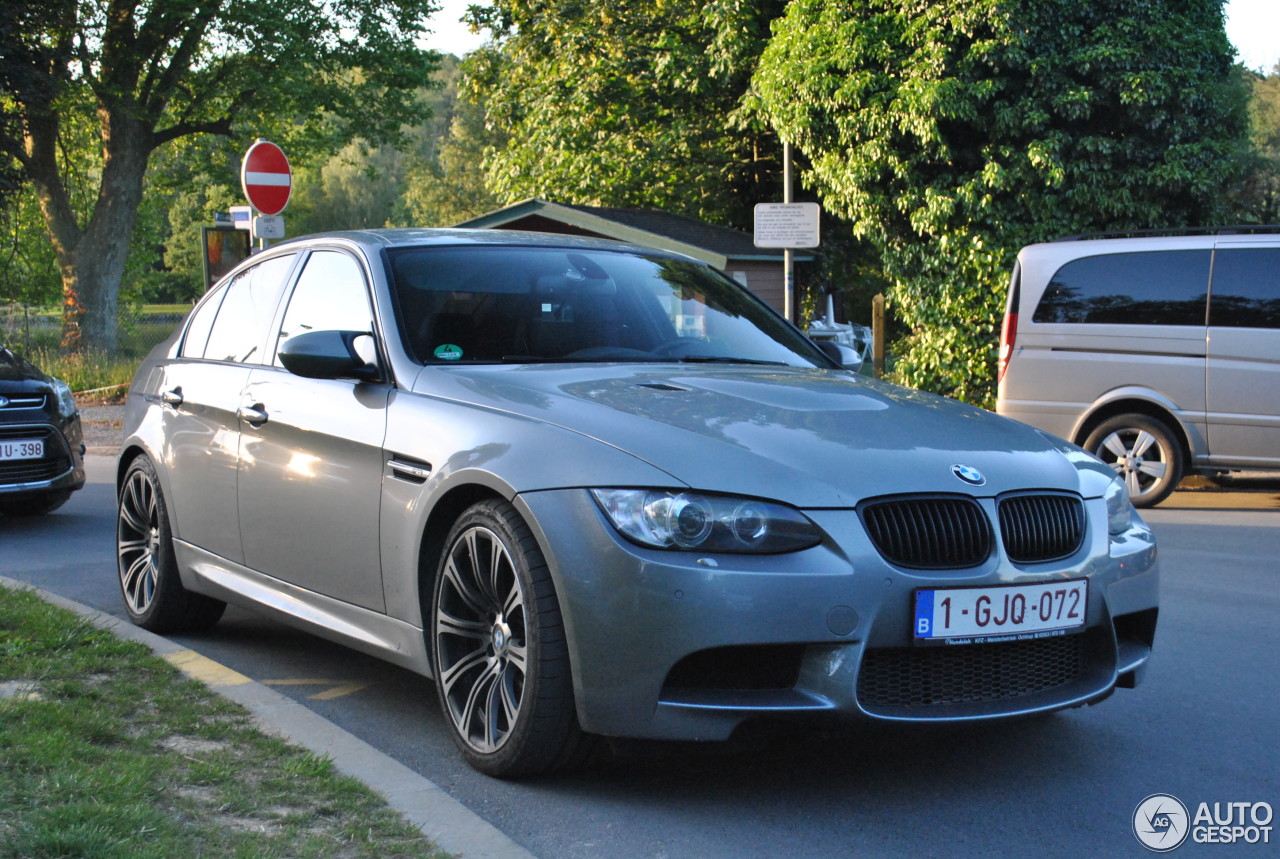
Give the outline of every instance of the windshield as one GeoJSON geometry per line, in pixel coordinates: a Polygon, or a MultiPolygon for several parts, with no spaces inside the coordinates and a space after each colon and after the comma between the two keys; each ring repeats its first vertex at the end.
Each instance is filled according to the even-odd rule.
{"type": "Polygon", "coordinates": [[[400,328],[409,352],[423,363],[497,363],[659,361],[758,363],[798,366],[831,366],[813,344],[739,285],[709,267],[689,261],[610,251],[487,245],[480,247],[409,248],[391,252],[391,277],[400,312],[400,328]]]}

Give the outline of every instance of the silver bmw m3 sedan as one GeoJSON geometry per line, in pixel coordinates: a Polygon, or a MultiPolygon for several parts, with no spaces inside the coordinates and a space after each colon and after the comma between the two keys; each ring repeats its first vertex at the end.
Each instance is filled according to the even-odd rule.
{"type": "Polygon", "coordinates": [[[688,258],[624,244],[526,232],[404,230],[325,234],[282,243],[247,260],[207,293],[177,332],[146,359],[130,389],[118,477],[118,574],[125,605],[133,622],[159,632],[209,628],[233,602],[432,677],[459,752],[479,771],[505,778],[544,772],[577,760],[596,736],[722,741],[747,719],[949,722],[1013,717],[1094,703],[1139,680],[1151,651],[1157,619],[1157,545],[1112,469],[1056,437],[960,403],[870,380],[843,366],[839,349],[821,348],[722,273],[688,258]]]}

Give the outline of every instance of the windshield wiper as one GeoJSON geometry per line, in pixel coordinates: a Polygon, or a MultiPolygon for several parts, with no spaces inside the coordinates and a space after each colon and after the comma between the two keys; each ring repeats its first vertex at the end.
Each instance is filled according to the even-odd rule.
{"type": "Polygon", "coordinates": [[[568,363],[653,363],[670,359],[663,359],[656,356],[614,356],[589,358],[564,356],[557,357],[525,355],[505,355],[500,358],[501,363],[535,364],[568,363]]]}
{"type": "Polygon", "coordinates": [[[674,359],[680,363],[723,363],[777,366],[788,366],[785,362],[737,357],[723,356],[685,356],[674,359]]]}

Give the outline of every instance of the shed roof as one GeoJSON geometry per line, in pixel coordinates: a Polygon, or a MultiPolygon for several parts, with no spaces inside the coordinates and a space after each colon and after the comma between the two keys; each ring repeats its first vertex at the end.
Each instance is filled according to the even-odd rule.
{"type": "MultiPolygon", "coordinates": [[[[693,218],[653,209],[636,209],[560,204],[536,198],[531,198],[455,225],[469,228],[546,229],[561,225],[575,231],[686,254],[724,270],[731,261],[752,261],[782,262],[782,249],[755,247],[752,235],[743,231],[711,224],[693,218]]],[[[812,259],[807,254],[796,259],[812,259]]]]}

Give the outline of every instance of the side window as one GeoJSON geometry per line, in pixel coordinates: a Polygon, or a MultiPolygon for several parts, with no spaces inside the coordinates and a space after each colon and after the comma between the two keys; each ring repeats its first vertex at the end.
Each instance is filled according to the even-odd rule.
{"type": "Polygon", "coordinates": [[[224,299],[212,327],[204,353],[205,359],[246,363],[263,363],[259,352],[273,317],[285,284],[285,279],[294,261],[295,254],[288,254],[265,261],[242,272],[228,285],[224,299]]]}
{"type": "MultiPolygon", "coordinates": [[[[371,332],[373,319],[362,270],[356,260],[347,254],[335,251],[318,251],[312,253],[306,262],[289,302],[277,341],[277,347],[289,338],[309,331],[336,330],[371,332]]],[[[281,366],[277,355],[275,364],[281,366]]]]}
{"type": "Polygon", "coordinates": [[[1215,257],[1210,307],[1210,324],[1216,326],[1280,329],[1280,248],[1239,248],[1217,250],[1215,257]]]}
{"type": "Polygon", "coordinates": [[[1206,250],[1144,252],[1084,257],[1064,264],[1053,276],[1034,313],[1033,321],[1039,323],[1103,323],[1137,325],[1173,325],[1204,326],[1211,254],[1206,250]]]}
{"type": "Polygon", "coordinates": [[[226,284],[221,284],[200,306],[194,313],[185,336],[181,350],[181,357],[198,358],[203,357],[213,323],[219,308],[226,294],[226,284]]]}

